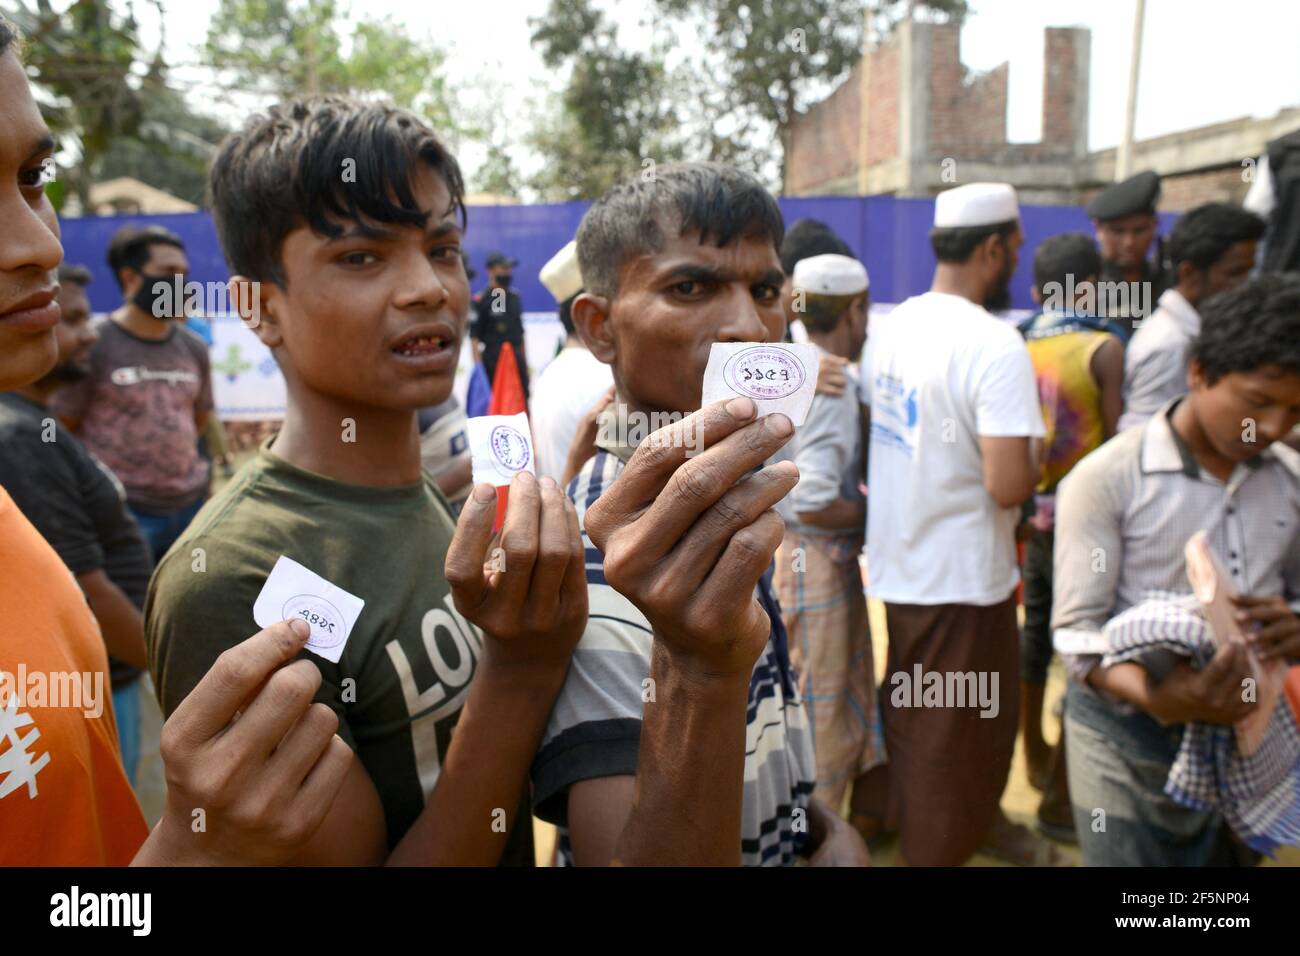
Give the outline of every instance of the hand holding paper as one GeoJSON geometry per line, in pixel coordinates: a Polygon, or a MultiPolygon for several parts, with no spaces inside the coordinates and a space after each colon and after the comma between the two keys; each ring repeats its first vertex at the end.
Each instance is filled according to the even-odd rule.
{"type": "Polygon", "coordinates": [[[485,482],[497,487],[509,486],[518,472],[525,471],[536,476],[535,456],[527,414],[522,412],[514,415],[493,415],[467,418],[473,466],[473,482],[477,484],[485,482]]]}
{"type": "Polygon", "coordinates": [[[1241,645],[1245,654],[1249,672],[1255,681],[1255,705],[1250,714],[1236,724],[1238,746],[1242,753],[1248,755],[1258,749],[1266,733],[1286,679],[1286,663],[1280,659],[1261,659],[1256,647],[1244,634],[1234,612],[1234,603],[1242,600],[1233,588],[1230,578],[1209,543],[1207,533],[1202,530],[1192,536],[1185,547],[1187,574],[1217,644],[1241,645]]]}
{"type": "Polygon", "coordinates": [[[351,631],[365,604],[364,600],[337,586],[291,558],[283,555],[278,559],[254,604],[253,615],[258,626],[268,628],[284,620],[302,619],[311,627],[311,634],[306,644],[306,649],[333,663],[338,663],[351,631]]]}
{"type": "Polygon", "coordinates": [[[536,479],[523,468],[510,487],[509,503],[500,537],[493,537],[493,522],[499,490],[479,483],[465,504],[446,558],[445,572],[457,609],[492,641],[495,657],[532,667],[564,669],[587,620],[586,560],[575,507],[551,478],[536,479]]]}

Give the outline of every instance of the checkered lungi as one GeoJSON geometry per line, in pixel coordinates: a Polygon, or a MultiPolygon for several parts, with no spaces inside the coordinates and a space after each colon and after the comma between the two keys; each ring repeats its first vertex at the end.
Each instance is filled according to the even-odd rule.
{"type": "Polygon", "coordinates": [[[885,761],[885,748],[875,684],[867,608],[858,562],[863,542],[862,535],[817,535],[804,533],[790,527],[776,556],[774,583],[788,633],[791,662],[798,676],[798,687],[813,727],[817,772],[815,796],[839,811],[853,779],[885,761]]]}

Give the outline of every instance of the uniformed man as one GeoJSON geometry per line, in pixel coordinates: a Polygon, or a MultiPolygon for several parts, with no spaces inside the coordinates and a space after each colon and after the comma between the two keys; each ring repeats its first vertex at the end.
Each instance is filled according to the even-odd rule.
{"type": "Polygon", "coordinates": [[[489,277],[489,286],[475,298],[470,331],[477,360],[483,363],[490,383],[495,380],[496,365],[503,344],[508,341],[513,348],[525,397],[529,394],[528,370],[524,344],[523,313],[521,297],[510,285],[514,268],[519,262],[497,250],[487,256],[486,265],[489,277]]]}
{"type": "Polygon", "coordinates": [[[1159,241],[1154,263],[1148,262],[1147,255],[1157,232],[1156,204],[1160,193],[1160,177],[1152,171],[1146,171],[1103,189],[1088,204],[1087,211],[1093,222],[1103,261],[1101,283],[1129,283],[1127,294],[1099,298],[1099,313],[1121,327],[1129,337],[1137,326],[1134,321],[1148,315],[1166,287],[1159,241]]]}

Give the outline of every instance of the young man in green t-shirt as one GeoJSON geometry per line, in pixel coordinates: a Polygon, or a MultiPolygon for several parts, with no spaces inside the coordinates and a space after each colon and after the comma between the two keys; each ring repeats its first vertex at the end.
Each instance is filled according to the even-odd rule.
{"type": "MultiPolygon", "coordinates": [[[[523,473],[513,483],[500,545],[506,565],[486,570],[497,496],[488,484],[474,490],[456,527],[447,502],[421,468],[416,413],[449,397],[469,308],[469,291],[460,253],[464,189],[456,160],[421,121],[402,111],[332,97],[285,103],[253,118],[223,145],[210,175],[212,207],[240,313],[272,351],[286,379],[289,409],[282,429],[202,512],[158,566],[145,608],[150,664],[165,711],[172,712],[223,652],[251,632],[255,606],[282,555],[365,603],[356,615],[340,614],[341,651],[310,656],[324,677],[315,696],[339,716],[339,734],[358,755],[327,818],[294,862],[334,864],[532,862],[531,821],[524,801],[527,769],[587,615],[584,561],[575,510],[555,483],[523,473]]],[[[291,616],[293,597],[276,599],[277,611],[291,616]]]]}

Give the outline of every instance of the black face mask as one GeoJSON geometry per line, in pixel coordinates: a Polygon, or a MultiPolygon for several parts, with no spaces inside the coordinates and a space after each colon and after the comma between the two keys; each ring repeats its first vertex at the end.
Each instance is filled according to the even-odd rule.
{"type": "Polygon", "coordinates": [[[164,275],[158,276],[142,275],[142,284],[132,299],[132,304],[145,313],[160,320],[165,320],[182,317],[184,300],[176,302],[176,275],[164,275]]]}
{"type": "Polygon", "coordinates": [[[512,273],[504,273],[498,275],[495,280],[496,285],[502,288],[508,288],[513,277],[512,273]]]}

